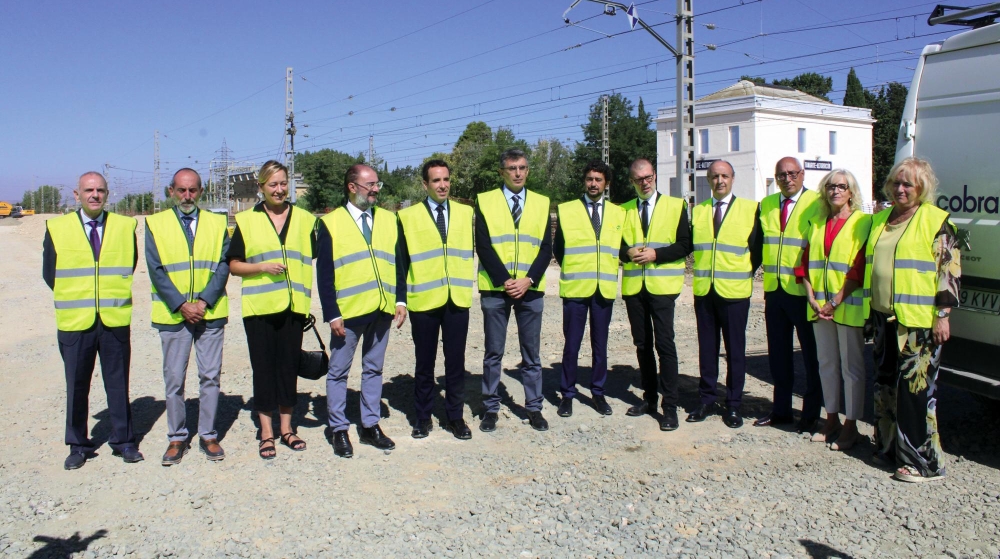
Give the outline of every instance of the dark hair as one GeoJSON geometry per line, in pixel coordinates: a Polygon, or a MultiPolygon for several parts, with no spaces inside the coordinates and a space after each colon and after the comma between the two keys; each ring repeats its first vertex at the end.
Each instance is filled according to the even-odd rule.
{"type": "Polygon", "coordinates": [[[373,168],[365,164],[358,163],[349,167],[345,173],[344,182],[344,195],[349,198],[350,192],[348,185],[350,183],[356,183],[364,169],[368,169],[376,172],[373,168]]]}
{"type": "Polygon", "coordinates": [[[595,171],[603,175],[606,182],[610,184],[612,172],[610,167],[602,161],[598,160],[593,160],[588,162],[583,171],[582,176],[585,181],[589,172],[595,171]]]}
{"type": "Polygon", "coordinates": [[[182,172],[188,171],[193,173],[196,175],[198,188],[201,189],[202,187],[202,180],[199,173],[195,169],[185,167],[178,170],[174,173],[169,184],[170,189],[175,187],[175,180],[177,175],[182,172]]]}
{"type": "Polygon", "coordinates": [[[443,167],[448,169],[450,176],[450,168],[448,164],[442,159],[432,159],[425,162],[422,167],[421,172],[422,178],[424,182],[429,181],[429,169],[439,167],[443,167]]]}
{"type": "Polygon", "coordinates": [[[500,156],[499,162],[502,169],[504,167],[506,162],[511,160],[524,159],[528,159],[524,151],[520,149],[516,148],[511,148],[504,151],[500,156]]]}

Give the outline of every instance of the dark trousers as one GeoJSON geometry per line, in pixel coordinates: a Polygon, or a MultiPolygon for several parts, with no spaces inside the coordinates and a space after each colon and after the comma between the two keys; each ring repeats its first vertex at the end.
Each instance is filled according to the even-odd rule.
{"type": "Polygon", "coordinates": [[[136,444],[128,388],[131,350],[129,326],[110,328],[104,326],[98,317],[95,325],[88,330],[80,332],[59,331],[57,335],[60,353],[64,362],[67,390],[67,411],[65,441],[71,448],[71,452],[91,452],[95,448],[88,435],[89,395],[96,358],[99,354],[112,429],[108,443],[112,449],[119,450],[123,447],[136,444]]]}
{"type": "Polygon", "coordinates": [[[765,294],[765,318],[770,370],[774,385],[772,414],[782,417],[791,417],[794,380],[793,345],[793,329],[797,334],[805,366],[806,376],[806,388],[803,398],[802,420],[819,419],[823,399],[814,332],[812,323],[807,320],[807,297],[788,294],[779,286],[776,290],[765,294]]]}
{"type": "Polygon", "coordinates": [[[414,377],[416,417],[419,422],[431,419],[434,399],[436,393],[434,371],[440,332],[443,347],[445,376],[445,404],[446,416],[449,421],[459,419],[463,417],[465,378],[465,354],[469,321],[469,309],[458,307],[450,301],[445,305],[430,311],[413,311],[409,313],[415,350],[415,368],[414,377]]]}
{"type": "Polygon", "coordinates": [[[592,396],[603,396],[608,369],[607,360],[607,350],[608,336],[613,307],[613,300],[607,300],[598,292],[587,299],[563,298],[563,329],[565,342],[562,357],[560,390],[564,398],[574,398],[577,394],[578,357],[588,316],[590,317],[590,336],[592,356],[592,368],[590,389],[592,396]]]}
{"type": "Polygon", "coordinates": [[[720,342],[724,341],[726,349],[727,377],[726,407],[739,409],[745,382],[746,360],[745,350],[746,340],[746,330],[749,308],[749,299],[727,300],[720,297],[715,291],[713,286],[705,296],[694,296],[694,304],[698,331],[700,376],[699,391],[701,403],[708,406],[716,401],[716,390],[719,372],[719,360],[720,342]]]}
{"type": "Polygon", "coordinates": [[[652,295],[643,287],[638,294],[624,297],[633,340],[637,354],[643,391],[643,399],[649,403],[651,408],[656,409],[659,391],[663,393],[663,409],[675,411],[678,404],[678,360],[674,338],[674,311],[677,295],[652,295]],[[657,365],[654,350],[659,359],[659,375],[657,375],[657,365]]]}
{"type": "Polygon", "coordinates": [[[272,412],[278,407],[295,407],[297,399],[297,379],[305,321],[306,317],[287,309],[279,313],[243,317],[252,372],[254,411],[267,413],[272,412]]]}

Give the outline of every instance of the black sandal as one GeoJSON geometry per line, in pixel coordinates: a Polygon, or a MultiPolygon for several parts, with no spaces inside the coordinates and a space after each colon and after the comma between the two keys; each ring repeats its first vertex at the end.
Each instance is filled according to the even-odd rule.
{"type": "Polygon", "coordinates": [[[273,436],[272,438],[261,439],[259,446],[259,457],[265,460],[270,460],[275,458],[276,454],[276,448],[274,444],[274,440],[273,436]],[[264,454],[268,452],[272,453],[270,455],[264,454]],[[270,444],[271,446],[265,447],[266,444],[270,444]]]}
{"type": "Polygon", "coordinates": [[[280,439],[282,444],[294,451],[305,451],[307,446],[305,441],[300,438],[293,432],[288,432],[290,433],[281,434],[280,439]],[[292,436],[299,439],[295,441],[291,441],[292,436]]]}

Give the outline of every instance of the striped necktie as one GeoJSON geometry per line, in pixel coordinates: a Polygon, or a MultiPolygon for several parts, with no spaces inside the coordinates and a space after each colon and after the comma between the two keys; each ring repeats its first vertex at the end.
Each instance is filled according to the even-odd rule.
{"type": "Polygon", "coordinates": [[[521,216],[521,208],[519,204],[520,199],[518,195],[513,195],[512,200],[513,204],[511,209],[513,221],[515,226],[519,224],[519,220],[521,216]]]}

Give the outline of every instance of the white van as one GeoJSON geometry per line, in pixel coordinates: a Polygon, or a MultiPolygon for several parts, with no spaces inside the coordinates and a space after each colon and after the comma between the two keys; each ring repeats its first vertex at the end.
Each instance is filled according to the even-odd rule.
{"type": "Polygon", "coordinates": [[[1000,16],[1000,2],[969,9],[938,6],[928,20],[929,25],[948,24],[971,26],[970,30],[924,48],[917,64],[906,102],[897,142],[896,162],[910,155],[929,160],[941,183],[933,203],[950,213],[952,220],[967,243],[962,250],[962,272],[960,306],[951,313],[951,339],[943,349],[940,381],[1000,400],[1000,25],[992,22],[1000,16]]]}

